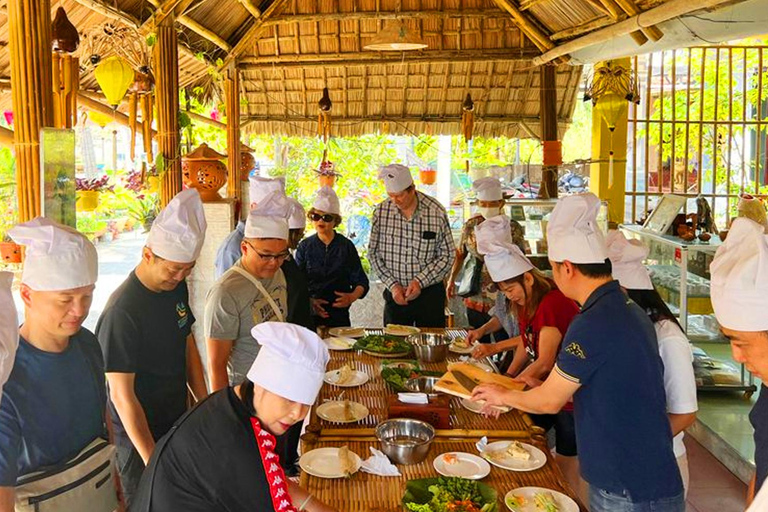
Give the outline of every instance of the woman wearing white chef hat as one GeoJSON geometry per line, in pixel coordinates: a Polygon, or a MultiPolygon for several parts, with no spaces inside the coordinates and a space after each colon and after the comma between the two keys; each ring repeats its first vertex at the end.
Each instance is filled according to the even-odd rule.
{"type": "MultiPolygon", "coordinates": [[[[726,240],[718,250],[710,266],[711,278],[711,297],[713,308],[723,334],[730,339],[734,360],[743,364],[764,382],[768,375],[768,284],[768,240],[763,225],[746,218],[737,218],[733,222],[726,240]]],[[[754,427],[756,475],[752,483],[755,492],[763,487],[768,473],[768,393],[764,384],[750,416],[750,421],[754,427]]]]}
{"type": "MultiPolygon", "coordinates": [[[[491,319],[489,312],[494,306],[493,282],[483,261],[484,256],[477,246],[476,239],[476,228],[481,223],[494,223],[494,229],[505,231],[509,240],[525,252],[524,232],[519,223],[503,214],[505,202],[500,181],[493,177],[484,177],[474,181],[472,185],[477,201],[478,213],[467,220],[464,224],[447,285],[447,295],[449,299],[459,294],[462,298],[466,309],[468,322],[472,328],[479,329],[488,323],[491,319]],[[466,275],[462,276],[463,286],[456,286],[456,280],[465,265],[473,260],[481,268],[475,270],[474,275],[480,278],[475,280],[476,285],[468,289],[466,275]]],[[[519,333],[513,324],[512,331],[489,331],[480,341],[484,343],[491,342],[491,333],[497,341],[509,337],[514,337],[519,333]]],[[[464,274],[470,271],[465,268],[464,274]]]]}
{"type": "Polygon", "coordinates": [[[689,341],[673,314],[655,289],[643,261],[647,258],[648,250],[639,240],[627,240],[620,230],[610,230],[606,239],[608,252],[613,268],[613,276],[625,290],[628,296],[646,312],[653,323],[656,331],[659,351],[664,367],[664,385],[668,414],[673,436],[673,449],[680,469],[684,487],[687,493],[689,481],[688,458],[683,440],[684,430],[693,424],[696,418],[697,404],[696,382],[693,367],[693,357],[689,341]]]}
{"type": "MultiPolygon", "coordinates": [[[[6,316],[2,343],[6,345],[15,330],[18,344],[8,380],[3,387],[0,407],[0,503],[26,507],[31,495],[51,494],[52,500],[45,503],[47,510],[79,510],[110,511],[117,507],[117,495],[110,476],[113,468],[110,461],[115,449],[106,442],[104,366],[100,346],[94,334],[81,326],[89,313],[98,274],[97,252],[92,243],[77,231],[42,217],[11,228],[9,235],[17,243],[25,246],[25,258],[19,293],[24,304],[25,321],[16,332],[17,319],[9,291],[4,291],[0,314],[6,316]],[[37,478],[26,483],[28,475],[42,471],[47,476],[57,474],[55,481],[37,478]],[[72,487],[71,500],[55,498],[62,487],[72,487]],[[83,476],[103,464],[105,469],[95,472],[92,480],[83,476]],[[92,483],[105,477],[102,493],[92,483]]],[[[7,360],[0,360],[1,377],[7,376],[7,360]]],[[[5,275],[5,287],[10,286],[10,279],[5,275]]]]}
{"type": "MultiPolygon", "coordinates": [[[[506,216],[497,216],[481,223],[476,228],[477,248],[485,257],[484,261],[490,275],[503,297],[490,312],[491,320],[479,329],[468,332],[468,342],[473,342],[487,332],[492,332],[502,326],[507,330],[513,330],[521,335],[497,343],[476,345],[472,354],[477,359],[514,349],[514,357],[506,373],[519,381],[534,385],[546,378],[552,369],[564,335],[573,319],[579,312],[577,305],[558,290],[554,283],[535,268],[516,245],[511,243],[506,216]],[[517,325],[510,326],[511,321],[517,325]]],[[[555,428],[557,457],[558,463],[574,489],[579,489],[580,482],[572,403],[555,414],[532,415],[534,422],[546,430],[555,428]]]]}
{"type": "Polygon", "coordinates": [[[174,430],[159,442],[143,477],[133,512],[162,512],[173,510],[196,512],[223,510],[234,512],[264,511],[269,512],[325,512],[334,510],[314,499],[308,492],[286,478],[275,450],[276,436],[282,435],[293,425],[303,420],[321,389],[329,357],[327,347],[315,333],[296,325],[274,322],[267,322],[255,326],[251,334],[263,345],[243,382],[215,393],[178,422],[174,430]]]}

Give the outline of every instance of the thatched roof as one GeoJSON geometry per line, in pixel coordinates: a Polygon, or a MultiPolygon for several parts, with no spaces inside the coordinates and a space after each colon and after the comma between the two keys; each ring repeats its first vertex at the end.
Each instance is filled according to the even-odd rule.
{"type": "MultiPolygon", "coordinates": [[[[334,135],[355,135],[383,129],[395,133],[421,132],[460,133],[461,103],[468,92],[475,101],[475,134],[482,135],[539,136],[539,70],[533,64],[551,60],[561,44],[577,45],[585,34],[596,36],[643,11],[657,12],[669,5],[680,4],[681,0],[432,0],[190,0],[52,0],[52,10],[62,5],[77,28],[83,32],[112,18],[139,27],[150,27],[155,13],[180,6],[184,12],[176,12],[180,46],[181,87],[211,80],[209,70],[235,65],[241,70],[243,103],[241,111],[245,129],[253,131],[307,135],[316,134],[317,102],[324,86],[329,88],[333,103],[332,118],[334,135]],[[393,54],[365,51],[362,47],[381,30],[385,20],[398,17],[429,44],[426,50],[393,54]]],[[[557,115],[561,130],[571,119],[580,82],[580,67],[569,65],[566,54],[557,60],[557,115]]],[[[0,7],[0,80],[9,77],[8,16],[0,7]]],[[[657,28],[632,26],[634,41],[659,37],[657,28]]],[[[689,0],[690,10],[703,3],[714,5],[729,0],[689,0]]],[[[82,77],[82,88],[97,90],[91,74],[82,77]]],[[[0,107],[8,108],[10,94],[0,95],[0,107]]]]}

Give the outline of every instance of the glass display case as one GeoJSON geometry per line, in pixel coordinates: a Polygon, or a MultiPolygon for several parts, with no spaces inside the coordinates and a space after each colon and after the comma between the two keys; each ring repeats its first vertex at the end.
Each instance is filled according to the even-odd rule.
{"type": "MultiPolygon", "coordinates": [[[[645,263],[650,272],[654,286],[674,314],[691,342],[696,344],[719,343],[729,343],[721,334],[719,325],[715,318],[710,297],[710,278],[709,267],[721,242],[716,235],[707,242],[702,242],[697,239],[689,242],[671,235],[662,235],[636,225],[621,225],[622,229],[628,238],[638,239],[650,250],[645,263]]],[[[753,378],[741,364],[741,369],[729,368],[730,364],[711,359],[700,349],[694,349],[697,382],[699,390],[739,390],[751,395],[756,389],[753,378]]]]}

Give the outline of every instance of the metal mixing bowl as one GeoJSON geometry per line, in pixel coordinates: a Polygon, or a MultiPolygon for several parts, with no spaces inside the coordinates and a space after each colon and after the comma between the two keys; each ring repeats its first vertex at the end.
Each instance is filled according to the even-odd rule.
{"type": "Polygon", "coordinates": [[[384,421],[377,426],[375,432],[382,448],[382,452],[390,458],[395,464],[418,464],[426,458],[431,444],[435,436],[435,429],[429,424],[419,420],[404,418],[397,418],[384,421]]]}
{"type": "Polygon", "coordinates": [[[443,362],[446,358],[451,340],[446,338],[443,334],[427,333],[420,333],[408,337],[408,341],[413,345],[414,351],[417,357],[420,361],[430,363],[443,362]]]}
{"type": "Polygon", "coordinates": [[[406,389],[412,392],[425,393],[431,397],[438,396],[434,390],[434,386],[439,381],[439,377],[425,376],[408,379],[405,384],[406,389]]]}

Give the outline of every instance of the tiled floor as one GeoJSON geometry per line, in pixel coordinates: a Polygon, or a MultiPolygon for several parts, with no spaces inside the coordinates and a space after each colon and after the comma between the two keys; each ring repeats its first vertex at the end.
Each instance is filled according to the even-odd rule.
{"type": "Polygon", "coordinates": [[[685,441],[688,454],[690,473],[690,487],[687,502],[687,512],[743,512],[745,508],[745,502],[746,486],[730,472],[704,448],[689,436],[686,436],[685,441]]]}

